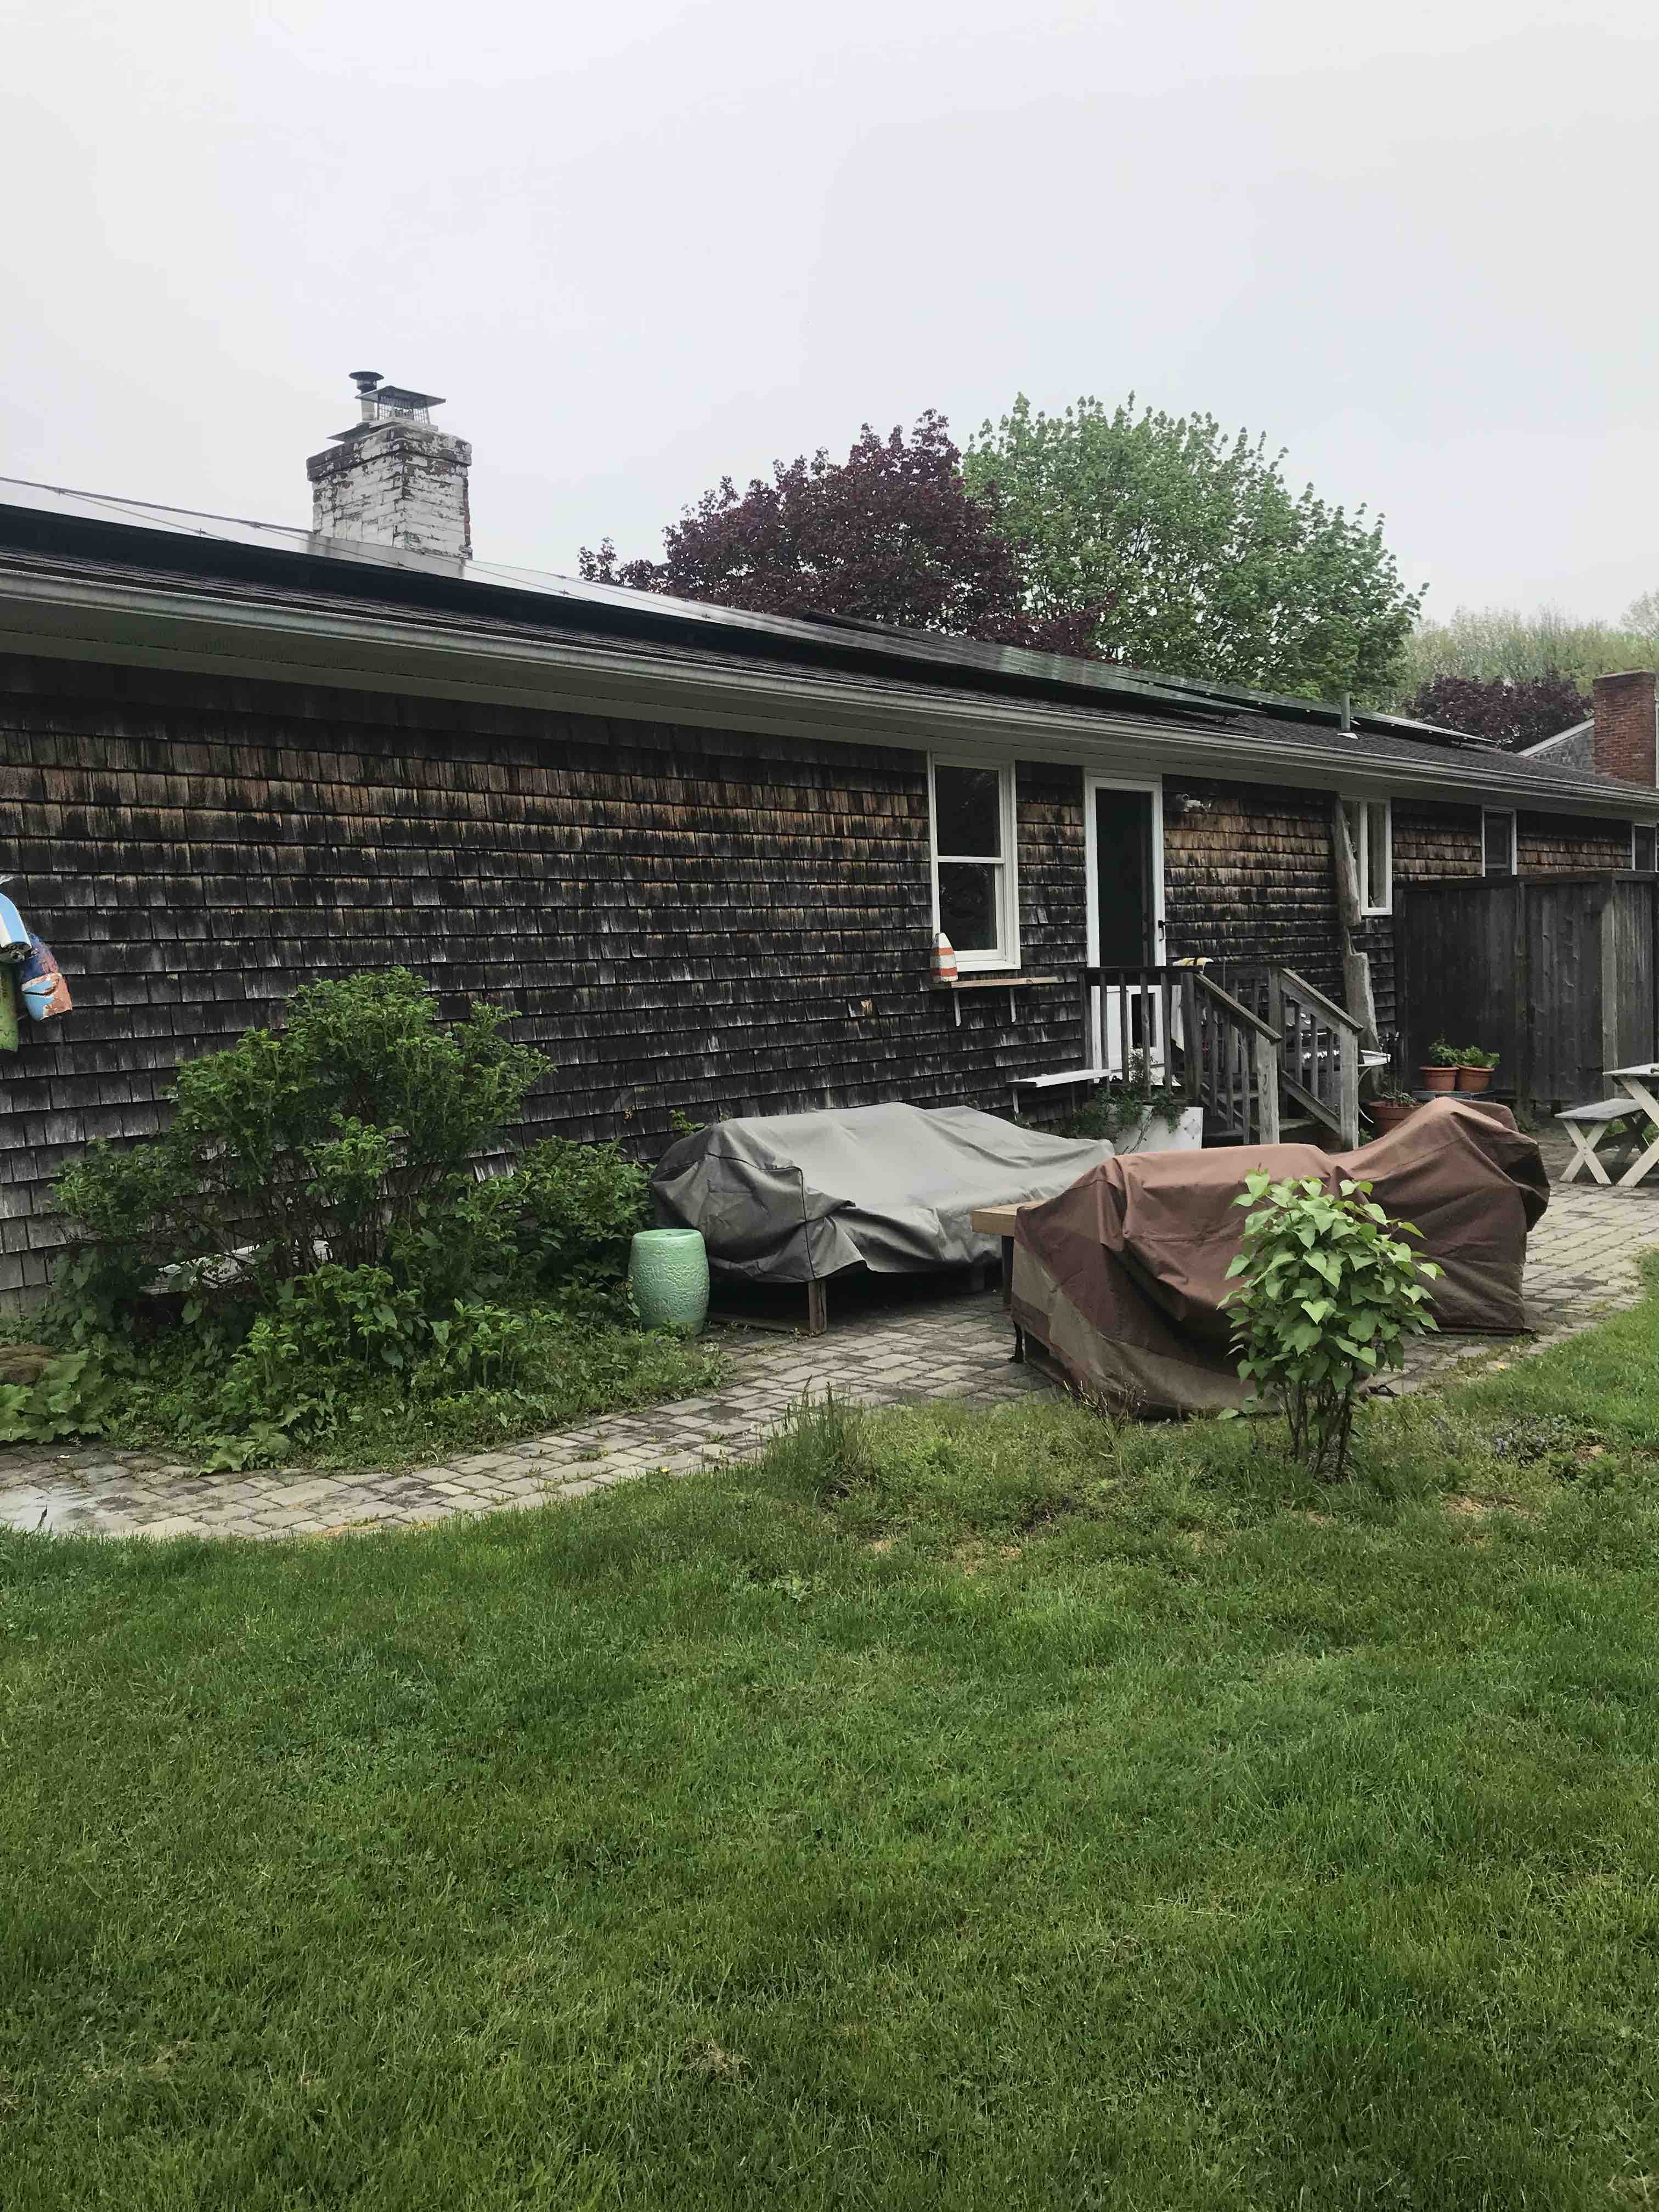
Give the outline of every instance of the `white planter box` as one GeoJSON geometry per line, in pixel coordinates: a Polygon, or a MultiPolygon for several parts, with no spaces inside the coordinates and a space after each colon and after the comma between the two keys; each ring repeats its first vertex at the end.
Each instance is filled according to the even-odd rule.
{"type": "Polygon", "coordinates": [[[1138,1124],[1111,1140],[1115,1155],[1171,1150],[1190,1150],[1202,1147],[1203,1109],[1196,1105],[1185,1108],[1177,1124],[1172,1128],[1162,1115],[1149,1112],[1138,1124]]]}

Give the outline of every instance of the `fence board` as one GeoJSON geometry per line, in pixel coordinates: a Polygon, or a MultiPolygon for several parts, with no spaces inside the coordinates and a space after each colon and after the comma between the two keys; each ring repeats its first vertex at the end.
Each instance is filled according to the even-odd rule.
{"type": "Polygon", "coordinates": [[[1659,1026],[1656,1023],[1656,930],[1659,928],[1659,883],[1649,876],[1450,879],[1399,886],[1395,920],[1402,1054],[1409,1082],[1436,1038],[1495,1048],[1502,1055],[1494,1088],[1543,1104],[1579,1103],[1603,1094],[1607,1068],[1659,1057],[1659,1026]]]}

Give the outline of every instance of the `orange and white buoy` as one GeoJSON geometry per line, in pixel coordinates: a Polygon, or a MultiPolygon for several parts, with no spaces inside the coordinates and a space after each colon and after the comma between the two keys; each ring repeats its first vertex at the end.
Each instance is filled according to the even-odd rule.
{"type": "Polygon", "coordinates": [[[933,980],[936,984],[954,983],[957,979],[957,958],[948,936],[940,932],[936,933],[933,942],[932,962],[933,980]]]}

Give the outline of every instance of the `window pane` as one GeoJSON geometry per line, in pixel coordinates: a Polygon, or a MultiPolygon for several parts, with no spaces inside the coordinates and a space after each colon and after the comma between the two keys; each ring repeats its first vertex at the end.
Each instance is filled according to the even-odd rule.
{"type": "Polygon", "coordinates": [[[941,854],[1001,857],[1001,776],[997,769],[938,766],[934,769],[938,851],[941,854]]]}
{"type": "Polygon", "coordinates": [[[988,951],[1000,949],[1000,867],[995,865],[945,863],[939,867],[940,927],[957,951],[988,951]]]}
{"type": "Polygon", "coordinates": [[[1651,826],[1638,826],[1634,832],[1633,866],[1637,871],[1651,872],[1655,871],[1656,858],[1656,846],[1659,840],[1659,833],[1651,826]]]}
{"type": "Polygon", "coordinates": [[[1389,902],[1389,840],[1387,802],[1372,802],[1368,805],[1368,872],[1366,903],[1375,908],[1386,908],[1389,902]]]}
{"type": "Polygon", "coordinates": [[[1488,813],[1484,817],[1485,834],[1485,872],[1489,875],[1497,874],[1507,875],[1511,872],[1511,828],[1513,817],[1506,813],[1488,813]]]}

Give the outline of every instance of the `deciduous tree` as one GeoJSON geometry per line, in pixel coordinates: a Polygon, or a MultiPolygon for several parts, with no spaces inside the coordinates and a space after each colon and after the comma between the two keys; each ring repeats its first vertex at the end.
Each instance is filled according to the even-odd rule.
{"type": "Polygon", "coordinates": [[[1571,678],[1555,670],[1535,678],[1512,683],[1500,677],[1486,680],[1449,675],[1436,676],[1419,688],[1402,710],[1411,717],[1519,750],[1581,723],[1589,713],[1589,703],[1571,678]]]}
{"type": "Polygon", "coordinates": [[[994,499],[1026,562],[1030,612],[1043,622],[1089,618],[1094,647],[1106,657],[1146,668],[1297,695],[1370,700],[1387,690],[1418,613],[1421,596],[1405,590],[1376,522],[1288,488],[1279,456],[1243,430],[1229,438],[1212,417],[1136,411],[1133,394],[1113,410],[1088,398],[1054,417],[1034,411],[1022,395],[997,426],[987,422],[966,457],[967,482],[978,497],[994,499]]]}
{"type": "Polygon", "coordinates": [[[1062,653],[1088,654],[1105,609],[1095,602],[1034,611],[1023,555],[1000,524],[997,495],[970,498],[945,418],[931,410],[921,416],[908,439],[900,428],[884,439],[866,424],[844,464],[833,461],[826,450],[775,465],[771,482],[754,478],[741,494],[728,477],[664,532],[665,558],[619,562],[612,542],[580,552],[584,579],[779,616],[852,617],[1062,653]]]}

